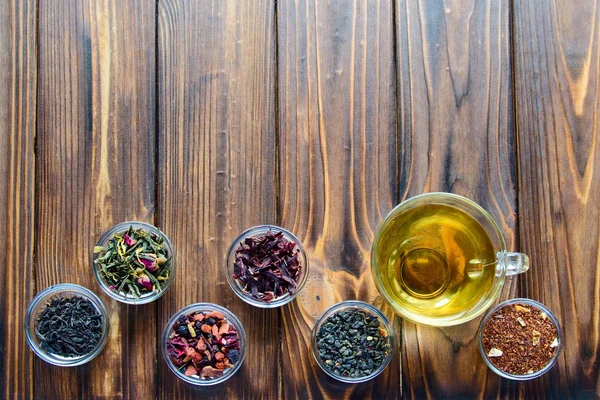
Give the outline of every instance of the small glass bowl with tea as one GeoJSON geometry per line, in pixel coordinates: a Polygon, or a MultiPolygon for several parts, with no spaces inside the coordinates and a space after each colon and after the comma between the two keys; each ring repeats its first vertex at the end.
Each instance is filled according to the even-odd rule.
{"type": "Polygon", "coordinates": [[[209,386],[224,382],[236,373],[240,368],[245,358],[246,350],[246,336],[245,331],[239,319],[230,311],[224,307],[210,303],[196,303],[188,306],[175,313],[166,325],[161,344],[163,356],[169,368],[177,377],[190,384],[202,386],[209,386]]]}
{"type": "Polygon", "coordinates": [[[478,333],[479,350],[484,361],[491,370],[503,378],[520,381],[534,379],[548,372],[557,362],[562,346],[563,339],[561,330],[558,320],[552,311],[540,302],[524,298],[516,298],[502,302],[490,310],[482,319],[478,333]]]}
{"type": "Polygon", "coordinates": [[[311,351],[317,363],[325,373],[337,380],[347,383],[361,383],[373,379],[384,371],[392,359],[395,346],[395,334],[388,320],[379,309],[367,303],[360,301],[350,300],[338,303],[327,309],[314,324],[311,336],[311,351]]]}
{"type": "Polygon", "coordinates": [[[229,248],[226,261],[226,275],[230,286],[236,295],[249,304],[262,308],[274,308],[287,304],[295,298],[303,287],[307,279],[309,271],[308,258],[299,239],[286,229],[271,225],[261,225],[249,229],[241,233],[232,243],[229,248]]]}
{"type": "Polygon", "coordinates": [[[95,276],[102,290],[115,300],[129,304],[139,305],[149,303],[161,297],[172,283],[175,277],[176,267],[174,248],[167,236],[155,226],[142,222],[130,221],[117,224],[103,234],[94,248],[92,256],[92,263],[95,276]]]}
{"type": "Polygon", "coordinates": [[[109,334],[109,320],[106,308],[100,299],[88,289],[78,285],[65,283],[49,287],[40,292],[33,298],[26,311],[24,326],[26,339],[31,349],[43,360],[53,365],[69,367],[85,364],[97,356],[102,350],[107,342],[109,334]]]}

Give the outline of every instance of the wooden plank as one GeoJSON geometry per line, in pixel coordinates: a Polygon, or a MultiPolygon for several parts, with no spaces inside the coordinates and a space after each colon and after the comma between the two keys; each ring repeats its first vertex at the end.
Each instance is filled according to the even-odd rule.
{"type": "Polygon", "coordinates": [[[178,259],[178,271],[175,284],[163,298],[159,307],[158,333],[162,334],[168,318],[184,306],[201,301],[217,303],[231,309],[244,324],[248,338],[246,359],[241,369],[225,384],[204,389],[200,392],[171,373],[161,358],[159,366],[160,397],[165,399],[206,397],[223,398],[272,398],[278,395],[279,319],[278,310],[261,310],[248,305],[236,296],[228,286],[225,273],[225,256],[229,245],[242,230],[261,223],[274,223],[276,219],[275,106],[275,60],[274,1],[247,1],[241,2],[168,0],[159,2],[158,24],[159,66],[159,184],[160,224],[174,243],[178,259]]]}
{"type": "MultiPolygon", "coordinates": [[[[77,283],[101,293],[92,271],[91,252],[100,235],[113,224],[132,219],[153,222],[154,204],[155,114],[155,2],[148,0],[121,2],[115,0],[43,1],[39,1],[39,93],[37,174],[38,206],[36,253],[37,257],[37,290],[62,282],[77,283]]],[[[51,367],[36,358],[36,397],[51,398],[119,397],[132,398],[150,398],[155,396],[156,361],[154,327],[156,323],[155,304],[136,307],[123,305],[102,295],[109,312],[111,327],[110,341],[99,357],[87,365],[76,368],[51,367]]]]}
{"type": "Polygon", "coordinates": [[[4,97],[0,105],[0,147],[3,153],[3,160],[0,165],[0,235],[3,239],[0,248],[0,274],[2,281],[0,288],[0,370],[0,396],[6,398],[33,398],[33,356],[26,343],[23,326],[26,307],[35,289],[33,277],[35,202],[35,164],[34,159],[37,70],[36,37],[36,2],[32,0],[13,0],[0,3],[0,91],[4,97]]]}
{"type": "Polygon", "coordinates": [[[348,385],[336,383],[322,372],[310,355],[310,332],[317,317],[328,307],[342,300],[357,299],[382,305],[370,273],[370,247],[377,225],[397,201],[396,168],[396,89],[393,38],[393,12],[391,3],[382,1],[346,1],[343,5],[330,1],[290,1],[278,1],[278,42],[280,166],[280,194],[281,224],[295,232],[304,244],[310,259],[310,274],[308,282],[296,301],[283,308],[283,375],[283,397],[334,398],[393,398],[401,395],[399,354],[384,373],[374,380],[360,385],[348,385]]]}
{"type": "MultiPolygon", "coordinates": [[[[509,249],[515,249],[516,207],[513,100],[511,77],[509,31],[509,1],[461,1],[396,1],[396,22],[398,62],[398,88],[400,121],[399,174],[401,199],[429,191],[449,191],[469,197],[483,206],[497,221],[505,237],[509,249]]],[[[507,384],[489,371],[479,356],[476,335],[479,318],[470,323],[450,328],[439,329],[404,323],[403,356],[403,379],[406,397],[421,398],[500,396],[512,393],[517,386],[507,384]]],[[[518,291],[517,278],[503,289],[503,297],[514,297],[518,291]]]]}
{"type": "Polygon", "coordinates": [[[588,398],[600,396],[600,377],[598,367],[600,316],[600,206],[600,152],[598,104],[600,100],[600,5],[595,1],[572,2],[559,0],[552,2],[539,1],[515,2],[515,43],[516,87],[518,118],[520,241],[524,250],[530,253],[534,267],[524,283],[523,294],[546,304],[558,315],[564,334],[564,348],[558,364],[550,373],[526,386],[525,395],[561,398],[571,397],[588,398]]]}

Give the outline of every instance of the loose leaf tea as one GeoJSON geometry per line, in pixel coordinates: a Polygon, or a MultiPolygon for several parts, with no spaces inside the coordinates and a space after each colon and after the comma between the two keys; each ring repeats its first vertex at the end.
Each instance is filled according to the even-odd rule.
{"type": "Polygon", "coordinates": [[[179,316],[166,343],[167,347],[167,353],[172,363],[187,376],[194,376],[204,379],[213,379],[222,376],[225,370],[233,367],[240,357],[240,347],[238,334],[236,328],[226,320],[225,316],[220,312],[215,311],[211,312],[194,312],[190,314],[179,316]]]}
{"type": "Polygon", "coordinates": [[[159,236],[151,232],[147,232],[142,229],[135,229],[131,227],[122,235],[114,235],[105,247],[96,247],[93,252],[99,254],[93,262],[101,275],[110,285],[111,290],[138,298],[145,293],[160,292],[170,275],[171,256],[163,245],[164,240],[159,236]]]}
{"type": "Polygon", "coordinates": [[[382,365],[391,349],[388,333],[377,317],[358,309],[340,311],[329,317],[321,326],[316,336],[318,354],[329,370],[335,374],[343,377],[358,378],[370,375],[382,365]]]}
{"type": "Polygon", "coordinates": [[[495,312],[488,320],[484,328],[482,339],[484,350],[490,360],[499,370],[515,375],[531,374],[544,368],[556,353],[558,341],[556,327],[543,311],[532,305],[524,304],[514,304],[503,307],[495,312]]]}
{"type": "Polygon", "coordinates": [[[264,302],[269,302],[286,294],[295,293],[302,266],[299,262],[297,244],[283,237],[283,232],[269,232],[264,235],[246,238],[236,250],[236,258],[234,262],[234,278],[242,284],[244,292],[254,299],[264,302]]]}
{"type": "Polygon", "coordinates": [[[65,357],[79,357],[87,354],[94,350],[102,337],[102,315],[88,299],[77,296],[67,298],[56,298],[49,302],[37,318],[37,322],[35,330],[37,336],[40,341],[40,346],[47,352],[65,357]]]}

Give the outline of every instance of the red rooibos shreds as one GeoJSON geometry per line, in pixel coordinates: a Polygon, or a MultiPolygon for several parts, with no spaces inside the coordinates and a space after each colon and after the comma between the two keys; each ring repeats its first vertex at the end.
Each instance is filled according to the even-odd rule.
{"type": "Polygon", "coordinates": [[[556,327],[544,311],[530,304],[510,304],[496,311],[488,320],[485,325],[482,339],[484,350],[489,360],[499,369],[512,375],[522,375],[534,373],[544,368],[556,353],[558,344],[556,327]]]}

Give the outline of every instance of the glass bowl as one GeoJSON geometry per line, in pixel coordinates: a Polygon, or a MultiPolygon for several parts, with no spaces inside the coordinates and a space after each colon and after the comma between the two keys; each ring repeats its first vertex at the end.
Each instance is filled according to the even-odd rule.
{"type": "Polygon", "coordinates": [[[226,263],[226,275],[230,286],[236,295],[249,304],[262,308],[275,308],[286,304],[292,301],[298,294],[303,287],[307,279],[309,270],[309,264],[307,256],[301,242],[297,237],[287,230],[278,226],[268,225],[261,225],[249,229],[241,233],[232,243],[229,248],[226,263]],[[296,244],[299,263],[302,267],[300,271],[300,276],[297,282],[296,290],[292,293],[287,293],[268,302],[261,301],[254,298],[244,291],[241,283],[233,277],[234,271],[234,262],[236,258],[236,251],[240,244],[247,238],[261,236],[269,232],[282,232],[285,239],[296,244]]]}
{"type": "Polygon", "coordinates": [[[92,251],[92,265],[95,276],[102,290],[112,298],[123,303],[137,305],[146,304],[156,300],[162,296],[173,282],[175,278],[176,270],[176,259],[173,246],[168,238],[164,233],[154,226],[143,222],[133,221],[119,223],[115,225],[103,234],[97,243],[95,247],[105,247],[115,234],[122,235],[131,227],[149,232],[159,237],[163,240],[163,246],[171,257],[170,272],[168,280],[165,281],[161,290],[157,292],[145,293],[138,298],[130,294],[126,294],[113,289],[112,285],[102,277],[94,261],[101,255],[92,251]]]}
{"type": "Polygon", "coordinates": [[[561,329],[558,320],[553,312],[543,304],[534,300],[523,298],[515,298],[500,303],[487,312],[480,324],[478,332],[478,341],[480,354],[487,366],[498,375],[504,378],[518,381],[534,379],[543,375],[551,369],[557,363],[563,344],[563,338],[561,329]],[[555,355],[549,360],[545,367],[533,373],[518,375],[509,373],[502,370],[495,366],[489,359],[484,349],[483,340],[483,333],[487,322],[494,313],[500,309],[513,304],[524,304],[540,310],[545,313],[556,327],[558,344],[555,355]]]}
{"type": "Polygon", "coordinates": [[[395,345],[395,334],[388,320],[379,309],[370,304],[361,301],[351,300],[347,300],[336,304],[327,309],[319,318],[315,323],[312,330],[311,339],[311,352],[317,363],[325,373],[337,380],[347,383],[361,383],[372,379],[379,375],[389,364],[393,356],[395,345]],[[371,315],[375,316],[387,332],[388,341],[390,349],[381,365],[370,374],[366,376],[353,378],[339,375],[330,370],[325,362],[321,358],[318,351],[317,342],[317,335],[322,326],[327,319],[338,312],[351,309],[357,309],[371,315]]]}
{"type": "Polygon", "coordinates": [[[215,385],[224,382],[236,373],[240,368],[245,358],[246,352],[246,335],[242,324],[236,316],[229,310],[221,306],[211,303],[197,303],[188,306],[180,310],[171,317],[164,331],[161,345],[163,356],[169,368],[176,376],[184,381],[194,385],[203,386],[215,385]],[[226,321],[236,328],[238,334],[239,346],[239,358],[232,368],[225,369],[223,375],[214,379],[204,379],[192,376],[186,376],[184,372],[174,365],[167,353],[167,341],[171,333],[174,332],[174,326],[179,316],[191,314],[193,312],[210,312],[215,311],[223,313],[226,321]]]}
{"type": "Polygon", "coordinates": [[[38,293],[33,299],[27,308],[24,322],[24,326],[26,338],[29,345],[36,355],[45,361],[53,365],[69,367],[85,364],[97,356],[102,350],[107,342],[109,334],[109,320],[106,308],[100,299],[92,292],[86,288],[73,284],[66,283],[52,286],[45,289],[38,293]],[[69,298],[78,296],[86,299],[90,301],[98,312],[102,315],[102,333],[99,341],[92,351],[84,355],[76,357],[66,357],[55,354],[44,349],[41,345],[41,341],[36,333],[38,316],[46,307],[49,302],[58,298],[69,298]]]}

